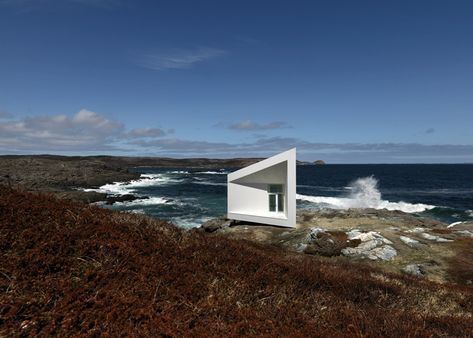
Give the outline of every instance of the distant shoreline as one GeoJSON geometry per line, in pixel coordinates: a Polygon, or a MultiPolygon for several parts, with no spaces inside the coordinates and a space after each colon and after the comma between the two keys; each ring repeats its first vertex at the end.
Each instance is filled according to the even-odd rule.
{"type": "MultiPolygon", "coordinates": [[[[0,160],[0,184],[30,191],[54,193],[60,197],[90,203],[102,201],[112,203],[118,199],[106,194],[92,191],[86,192],[79,189],[92,189],[115,182],[127,182],[139,178],[140,174],[129,171],[130,168],[145,167],[194,168],[204,168],[241,167],[249,165],[261,160],[254,158],[218,159],[207,159],[203,158],[193,159],[176,159],[155,157],[87,156],[32,155],[1,155],[0,160]]],[[[126,196],[125,199],[134,199],[134,196],[126,196]]]]}
{"type": "MultiPolygon", "coordinates": [[[[13,186],[29,191],[50,192],[62,197],[89,203],[103,201],[109,203],[121,200],[103,193],[91,191],[86,192],[80,189],[96,189],[103,185],[118,182],[127,182],[139,178],[140,174],[130,171],[131,168],[149,167],[172,168],[206,168],[211,169],[244,167],[259,161],[262,158],[243,158],[221,159],[197,158],[185,158],[179,159],[164,157],[143,157],[99,155],[95,156],[69,156],[43,154],[39,155],[0,155],[0,184],[13,186]]],[[[334,164],[318,165],[310,162],[298,161],[299,166],[315,166],[364,165],[362,164],[334,164]]],[[[473,165],[469,163],[447,164],[420,164],[367,164],[376,166],[381,165],[391,165],[395,166],[410,165],[473,165]]],[[[132,200],[134,196],[126,196],[121,199],[132,200]]]]}
{"type": "MultiPolygon", "coordinates": [[[[101,155],[67,155],[45,154],[0,154],[0,161],[7,159],[32,158],[70,161],[77,160],[86,160],[95,159],[105,161],[112,161],[112,163],[121,163],[127,165],[137,163],[135,167],[186,167],[190,168],[194,167],[198,168],[207,167],[209,168],[222,166],[233,167],[240,167],[249,165],[265,158],[255,157],[242,158],[238,157],[234,158],[215,158],[203,157],[175,158],[171,157],[137,156],[101,155]]],[[[298,160],[297,165],[361,165],[454,165],[473,165],[473,162],[454,162],[450,163],[440,162],[412,162],[400,163],[378,162],[350,163],[334,163],[323,160],[324,164],[317,164],[312,161],[298,160]]]]}

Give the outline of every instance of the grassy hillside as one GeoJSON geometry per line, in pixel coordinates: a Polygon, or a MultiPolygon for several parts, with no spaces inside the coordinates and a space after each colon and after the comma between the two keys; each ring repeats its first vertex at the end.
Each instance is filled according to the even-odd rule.
{"type": "Polygon", "coordinates": [[[0,186],[0,335],[89,335],[93,334],[163,336],[287,336],[296,337],[319,336],[473,336],[473,288],[451,284],[436,284],[411,277],[386,274],[363,265],[336,262],[328,263],[315,257],[292,253],[276,248],[222,237],[182,231],[170,224],[141,216],[118,213],[83,204],[59,200],[52,196],[18,192],[0,186]]]}

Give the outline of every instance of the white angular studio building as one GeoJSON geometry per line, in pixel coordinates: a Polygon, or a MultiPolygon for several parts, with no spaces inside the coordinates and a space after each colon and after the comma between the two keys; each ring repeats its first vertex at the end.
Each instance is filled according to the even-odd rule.
{"type": "Polygon", "coordinates": [[[252,222],[287,227],[295,227],[296,223],[296,148],[294,148],[231,173],[227,177],[227,185],[228,189],[227,203],[228,219],[252,222]]]}

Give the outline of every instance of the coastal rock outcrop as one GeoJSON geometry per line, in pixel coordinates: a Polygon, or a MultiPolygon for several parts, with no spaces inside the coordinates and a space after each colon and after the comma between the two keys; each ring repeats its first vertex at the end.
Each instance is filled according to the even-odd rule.
{"type": "Polygon", "coordinates": [[[402,242],[408,246],[412,248],[419,248],[421,244],[420,243],[420,242],[416,240],[406,236],[401,236],[399,237],[402,242]]]}
{"type": "Polygon", "coordinates": [[[361,240],[362,243],[357,246],[353,248],[345,248],[341,250],[342,254],[349,257],[363,258],[367,258],[371,260],[391,260],[397,255],[397,251],[391,246],[392,242],[388,240],[378,233],[370,231],[372,232],[363,233],[358,230],[353,231],[348,233],[348,238],[357,239],[361,240]]]}
{"type": "Polygon", "coordinates": [[[210,226],[209,229],[236,238],[249,240],[284,247],[290,250],[312,255],[351,260],[363,260],[380,266],[391,272],[395,271],[420,276],[437,281],[450,281],[453,271],[461,271],[461,276],[457,280],[472,280],[470,269],[463,264],[458,263],[456,268],[451,268],[452,257],[458,257],[459,262],[464,260],[464,255],[458,253],[461,248],[468,248],[473,234],[471,222],[464,222],[449,229],[447,224],[430,218],[422,217],[397,211],[366,209],[349,209],[345,210],[323,209],[300,209],[297,215],[297,227],[292,229],[252,224],[241,222],[228,227],[210,226]]]}
{"type": "Polygon", "coordinates": [[[345,233],[341,231],[327,231],[321,228],[310,228],[310,230],[306,237],[307,244],[303,243],[303,250],[299,250],[307,254],[314,254],[329,257],[341,255],[343,250],[348,247],[356,247],[361,241],[357,239],[349,239],[345,233]]]}
{"type": "MultiPolygon", "coordinates": [[[[112,202],[113,198],[108,195],[90,191],[79,191],[78,188],[96,189],[103,185],[115,182],[125,182],[138,179],[141,175],[128,169],[143,166],[179,168],[222,168],[247,166],[262,159],[256,158],[214,159],[199,158],[179,159],[152,157],[89,156],[26,155],[1,155],[0,160],[0,185],[33,191],[53,193],[63,198],[90,203],[101,201],[112,202]]],[[[128,201],[133,200],[131,196],[123,198],[128,201]]]]}
{"type": "Polygon", "coordinates": [[[231,225],[231,221],[223,217],[219,218],[213,219],[207,221],[201,225],[198,229],[198,231],[201,231],[209,233],[215,232],[230,226],[231,225]]]}

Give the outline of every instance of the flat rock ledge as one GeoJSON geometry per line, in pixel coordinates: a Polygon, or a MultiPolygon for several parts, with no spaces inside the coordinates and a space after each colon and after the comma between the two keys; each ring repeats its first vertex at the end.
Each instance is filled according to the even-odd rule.
{"type": "Polygon", "coordinates": [[[403,243],[412,248],[418,248],[422,245],[421,244],[419,241],[406,236],[400,236],[399,238],[403,243]]]}

